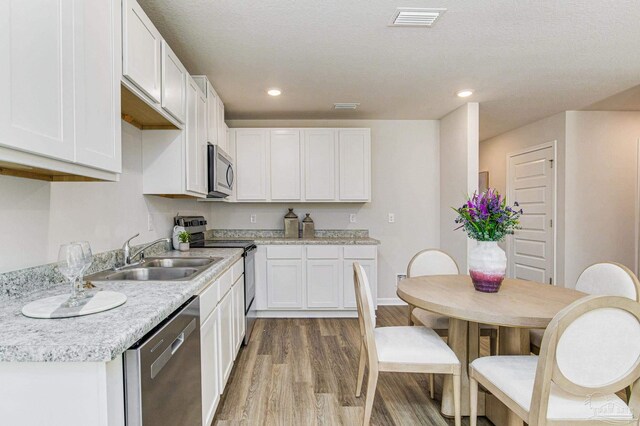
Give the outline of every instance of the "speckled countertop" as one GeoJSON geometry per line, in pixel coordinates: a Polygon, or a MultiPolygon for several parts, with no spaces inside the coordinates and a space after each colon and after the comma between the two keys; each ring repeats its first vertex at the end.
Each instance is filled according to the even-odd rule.
{"type": "Polygon", "coordinates": [[[380,241],[369,237],[368,230],[316,230],[316,234],[314,238],[285,238],[283,230],[241,230],[224,229],[220,230],[207,230],[206,235],[207,239],[224,241],[229,239],[254,241],[257,245],[379,245],[380,241]]]}
{"type": "Polygon", "coordinates": [[[128,298],[124,305],[102,313],[66,319],[34,319],[23,316],[20,311],[24,305],[34,300],[67,292],[67,285],[60,285],[13,299],[3,300],[0,309],[0,362],[103,362],[113,360],[194,295],[199,293],[243,255],[241,249],[193,249],[184,253],[174,251],[163,253],[163,256],[208,257],[214,256],[224,258],[190,281],[176,282],[101,282],[96,284],[99,289],[123,292],[128,298]]]}

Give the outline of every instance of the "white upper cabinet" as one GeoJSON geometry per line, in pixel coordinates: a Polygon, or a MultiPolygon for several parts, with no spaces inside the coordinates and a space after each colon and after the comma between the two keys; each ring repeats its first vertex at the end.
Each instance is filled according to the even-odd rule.
{"type": "Polygon", "coordinates": [[[235,151],[237,184],[236,189],[236,201],[241,202],[257,201],[268,202],[371,202],[371,146],[370,129],[232,129],[230,140],[230,150],[235,151]]]}
{"type": "Polygon", "coordinates": [[[185,163],[186,169],[186,190],[204,194],[205,189],[204,180],[204,174],[202,168],[203,156],[201,144],[201,117],[206,107],[206,103],[203,107],[202,102],[204,96],[193,80],[189,78],[187,86],[187,108],[185,132],[186,154],[186,159],[185,163]]]}
{"type": "Polygon", "coordinates": [[[270,163],[271,200],[293,201],[301,199],[301,154],[300,131],[296,129],[286,129],[282,130],[270,130],[270,153],[271,165],[270,163]]]}
{"type": "Polygon", "coordinates": [[[236,199],[246,201],[266,201],[268,198],[268,172],[269,168],[268,159],[268,133],[262,129],[242,129],[236,131],[235,139],[236,149],[235,161],[236,169],[236,199]]]}
{"type": "Polygon", "coordinates": [[[225,122],[224,120],[225,108],[220,96],[217,96],[216,113],[216,134],[217,144],[222,148],[224,152],[228,153],[229,151],[227,143],[225,122]]]}
{"type": "Polygon", "coordinates": [[[123,64],[123,75],[150,98],[155,103],[161,103],[161,50],[162,38],[159,32],[135,0],[123,0],[123,64]]]}
{"type": "Polygon", "coordinates": [[[215,91],[209,82],[207,81],[206,87],[207,105],[207,142],[214,144],[218,144],[218,117],[217,113],[218,97],[215,91]]]}
{"type": "Polygon", "coordinates": [[[180,123],[184,123],[185,119],[185,111],[186,99],[185,92],[188,73],[178,58],[166,42],[162,39],[162,108],[176,118],[180,123]]]}
{"type": "Polygon", "coordinates": [[[333,129],[307,129],[303,130],[304,138],[304,159],[305,179],[304,183],[305,193],[305,199],[308,201],[334,201],[337,197],[338,165],[336,131],[333,129]]]}
{"type": "Polygon", "coordinates": [[[370,201],[371,160],[370,145],[370,129],[342,129],[338,131],[339,145],[340,181],[339,190],[339,199],[342,201],[370,201]]]}
{"type": "Polygon", "coordinates": [[[120,51],[120,3],[109,0],[98,0],[90,2],[71,2],[59,0],[35,0],[26,2],[13,2],[0,13],[0,53],[4,62],[0,70],[0,146],[5,147],[0,154],[0,161],[46,169],[50,171],[113,180],[121,168],[120,95],[119,87],[120,51]]]}

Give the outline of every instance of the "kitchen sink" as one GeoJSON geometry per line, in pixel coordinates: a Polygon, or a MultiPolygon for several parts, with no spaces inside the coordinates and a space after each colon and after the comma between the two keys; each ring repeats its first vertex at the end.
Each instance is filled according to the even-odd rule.
{"type": "Polygon", "coordinates": [[[189,281],[212,265],[223,259],[218,257],[198,258],[154,257],[146,259],[142,262],[122,268],[112,269],[104,271],[84,277],[89,281],[189,281]]]}
{"type": "Polygon", "coordinates": [[[212,264],[222,259],[220,258],[148,258],[140,265],[147,268],[154,267],[168,268],[185,267],[199,267],[212,264]]]}

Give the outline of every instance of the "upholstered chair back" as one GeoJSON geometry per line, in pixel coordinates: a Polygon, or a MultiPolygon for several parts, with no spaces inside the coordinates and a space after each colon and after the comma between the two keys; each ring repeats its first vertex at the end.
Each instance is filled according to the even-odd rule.
{"type": "Polygon", "coordinates": [[[407,269],[407,276],[411,277],[433,275],[454,275],[459,274],[459,269],[454,259],[445,252],[435,249],[428,249],[418,252],[411,260],[407,269]]]}
{"type": "Polygon", "coordinates": [[[370,365],[377,362],[377,351],[375,345],[374,331],[376,324],[375,309],[371,292],[367,276],[365,270],[358,262],[353,262],[354,276],[354,282],[356,299],[361,335],[368,354],[370,365]]]}
{"type": "MultiPolygon", "coordinates": [[[[615,393],[636,382],[640,376],[640,304],[627,298],[612,296],[588,296],[573,303],[558,314],[546,330],[543,338],[536,375],[534,391],[531,408],[531,415],[535,415],[533,424],[541,424],[538,419],[544,419],[547,413],[550,388],[552,382],[564,391],[585,397],[585,403],[591,403],[603,404],[597,401],[598,396],[615,393]]],[[[632,397],[631,408],[636,410],[640,407],[633,407],[639,400],[632,397]]]]}
{"type": "Polygon", "coordinates": [[[585,269],[579,277],[576,283],[576,290],[595,295],[605,295],[625,297],[634,300],[639,301],[639,285],[637,277],[626,267],[620,264],[606,262],[608,263],[597,263],[585,269]]]}

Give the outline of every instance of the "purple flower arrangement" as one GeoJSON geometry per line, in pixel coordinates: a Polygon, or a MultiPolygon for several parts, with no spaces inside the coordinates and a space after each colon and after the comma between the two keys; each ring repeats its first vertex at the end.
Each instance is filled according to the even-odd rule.
{"type": "Polygon", "coordinates": [[[460,208],[453,208],[458,214],[455,222],[460,225],[457,229],[463,229],[467,234],[471,238],[478,241],[502,241],[506,235],[513,234],[515,230],[519,228],[519,218],[523,213],[523,209],[516,209],[520,206],[515,202],[513,207],[507,205],[506,198],[502,197],[495,189],[490,189],[480,194],[474,193],[472,197],[460,208]]]}

